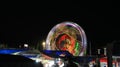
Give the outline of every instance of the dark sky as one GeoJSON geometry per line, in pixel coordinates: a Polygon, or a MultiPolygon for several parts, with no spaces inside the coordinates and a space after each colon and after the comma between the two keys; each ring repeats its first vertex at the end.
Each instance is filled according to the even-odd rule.
{"type": "Polygon", "coordinates": [[[61,9],[55,8],[42,9],[36,13],[39,13],[34,15],[31,14],[27,16],[22,14],[23,15],[5,16],[0,16],[0,43],[6,43],[12,45],[27,43],[30,44],[37,44],[38,41],[41,41],[46,39],[47,35],[52,28],[52,27],[61,22],[67,21],[71,21],[76,23],[80,25],[84,30],[86,34],[88,42],[88,43],[91,41],[92,46],[97,47],[106,45],[106,43],[109,43],[115,40],[119,40],[120,38],[120,27],[118,23],[119,23],[119,16],[120,14],[117,8],[96,8],[98,9],[90,8],[86,8],[73,7],[69,8],[65,8],[61,9]]]}

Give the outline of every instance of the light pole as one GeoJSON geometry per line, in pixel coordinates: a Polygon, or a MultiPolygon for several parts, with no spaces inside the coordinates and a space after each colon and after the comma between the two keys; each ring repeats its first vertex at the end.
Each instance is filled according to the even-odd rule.
{"type": "Polygon", "coordinates": [[[106,57],[107,52],[105,47],[104,50],[104,54],[106,57]]]}
{"type": "Polygon", "coordinates": [[[100,53],[101,49],[98,49],[98,55],[100,55],[100,53]]]}
{"type": "Polygon", "coordinates": [[[107,61],[108,67],[112,67],[112,60],[113,62],[112,57],[112,49],[114,42],[112,43],[107,44],[107,61]]]}

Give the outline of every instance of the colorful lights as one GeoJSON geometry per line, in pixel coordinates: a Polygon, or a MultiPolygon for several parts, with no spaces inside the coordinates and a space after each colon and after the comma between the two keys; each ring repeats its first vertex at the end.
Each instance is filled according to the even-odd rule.
{"type": "Polygon", "coordinates": [[[46,40],[46,44],[45,49],[48,50],[61,50],[65,51],[63,50],[69,51],[72,55],[77,56],[81,56],[85,55],[86,51],[87,43],[85,32],[83,30],[78,24],[71,22],[64,22],[60,23],[53,27],[49,33],[46,40]]]}

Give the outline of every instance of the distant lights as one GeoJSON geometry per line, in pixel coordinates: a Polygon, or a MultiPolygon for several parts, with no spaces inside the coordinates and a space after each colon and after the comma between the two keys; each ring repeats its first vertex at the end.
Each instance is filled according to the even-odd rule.
{"type": "Polygon", "coordinates": [[[44,40],[42,43],[43,49],[45,49],[45,44],[46,44],[44,40]]]}
{"type": "Polygon", "coordinates": [[[44,40],[42,44],[45,45],[45,44],[44,40]]]}
{"type": "Polygon", "coordinates": [[[24,47],[27,48],[28,48],[28,44],[24,44],[24,47]]]}

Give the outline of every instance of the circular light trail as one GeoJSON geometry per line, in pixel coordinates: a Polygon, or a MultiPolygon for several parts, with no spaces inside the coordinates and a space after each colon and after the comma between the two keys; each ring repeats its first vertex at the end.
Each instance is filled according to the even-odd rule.
{"type": "Polygon", "coordinates": [[[74,56],[84,56],[86,54],[87,42],[86,36],[84,30],[77,24],[73,22],[64,22],[60,23],[56,25],[52,28],[48,34],[47,38],[46,39],[46,44],[45,49],[48,50],[64,50],[68,51],[74,56]]]}

